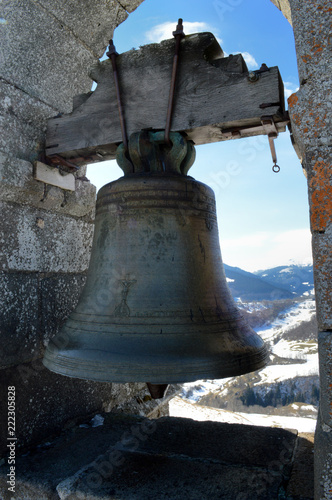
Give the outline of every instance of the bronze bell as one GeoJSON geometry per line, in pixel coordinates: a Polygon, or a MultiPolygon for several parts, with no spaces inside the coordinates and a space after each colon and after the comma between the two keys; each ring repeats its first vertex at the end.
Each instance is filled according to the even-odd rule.
{"type": "Polygon", "coordinates": [[[162,384],[229,377],[253,371],[263,367],[267,361],[267,351],[263,341],[244,321],[231,296],[227,285],[221,257],[213,191],[205,185],[186,175],[195,158],[194,146],[177,133],[171,133],[172,147],[165,146],[163,132],[147,131],[131,135],[129,143],[129,158],[121,145],[118,151],[118,162],[125,172],[125,176],[104,186],[98,193],[93,246],[86,284],[77,306],[68,318],[59,334],[49,343],[43,363],[51,370],[67,376],[106,382],[147,382],[162,384]]]}

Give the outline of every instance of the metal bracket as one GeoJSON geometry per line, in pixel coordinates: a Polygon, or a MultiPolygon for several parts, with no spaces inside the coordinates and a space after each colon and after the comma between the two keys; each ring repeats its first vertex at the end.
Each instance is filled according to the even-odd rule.
{"type": "Polygon", "coordinates": [[[274,122],[273,118],[269,116],[267,117],[272,118],[273,124],[272,126],[271,121],[267,123],[262,124],[262,119],[266,120],[266,116],[261,116],[261,122],[254,125],[239,127],[234,127],[226,129],[221,129],[222,136],[226,139],[233,139],[249,137],[260,135],[265,135],[270,132],[275,132],[279,135],[279,132],[284,132],[286,128],[289,123],[289,119],[286,114],[283,121],[278,122],[274,122]],[[274,129],[267,131],[270,124],[274,129]]]}
{"type": "Polygon", "coordinates": [[[272,170],[276,173],[280,172],[280,168],[277,164],[277,157],[275,148],[274,141],[278,136],[278,131],[275,123],[272,116],[262,116],[261,118],[261,122],[264,132],[268,137],[272,158],[274,164],[272,168],[272,170]]]}
{"type": "Polygon", "coordinates": [[[80,167],[68,160],[67,160],[59,155],[57,154],[56,154],[48,156],[46,155],[41,158],[41,161],[51,167],[65,167],[64,171],[71,172],[76,172],[80,167]]]}

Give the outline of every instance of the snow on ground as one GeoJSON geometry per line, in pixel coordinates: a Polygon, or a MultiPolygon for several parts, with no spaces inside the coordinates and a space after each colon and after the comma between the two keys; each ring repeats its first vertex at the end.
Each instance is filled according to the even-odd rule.
{"type": "MultiPolygon", "coordinates": [[[[311,298],[295,305],[278,316],[274,322],[256,331],[263,337],[265,341],[270,343],[272,348],[272,354],[293,360],[293,363],[284,365],[270,365],[259,371],[260,380],[253,385],[271,384],[305,376],[314,376],[318,374],[318,362],[317,343],[313,341],[289,341],[282,339],[274,345],[273,340],[283,332],[288,331],[297,326],[302,322],[309,321],[315,313],[315,301],[311,298]]],[[[204,380],[183,384],[183,389],[181,397],[177,397],[170,401],[170,415],[191,418],[198,420],[214,420],[224,422],[283,427],[297,429],[302,432],[315,432],[315,420],[311,418],[278,416],[273,415],[242,413],[235,413],[225,410],[194,405],[205,395],[210,392],[221,391],[223,397],[229,390],[224,386],[235,377],[216,380],[204,380]]],[[[314,412],[317,410],[311,405],[306,405],[308,411],[314,412]]],[[[301,405],[301,410],[305,406],[301,405]]]]}
{"type": "Polygon", "coordinates": [[[317,353],[318,346],[317,345],[317,341],[312,340],[310,341],[292,341],[281,339],[278,343],[272,346],[272,353],[280,357],[294,359],[306,359],[308,354],[313,354],[317,353]]]}
{"type": "Polygon", "coordinates": [[[287,310],[283,313],[279,314],[275,321],[268,325],[260,328],[256,329],[256,332],[267,342],[272,340],[275,336],[277,332],[282,333],[286,332],[299,325],[300,323],[310,321],[315,313],[315,303],[314,299],[310,298],[302,302],[298,303],[287,310]]]}
{"type": "Polygon", "coordinates": [[[311,354],[307,355],[307,359],[306,363],[294,363],[287,365],[271,365],[266,367],[259,371],[260,379],[261,380],[253,385],[267,384],[271,384],[302,376],[313,376],[318,374],[318,354],[311,354]]]}
{"type": "Polygon", "coordinates": [[[176,397],[169,401],[169,412],[170,416],[186,418],[191,418],[198,421],[214,421],[228,423],[235,423],[247,425],[253,425],[271,427],[276,427],[288,429],[295,429],[301,432],[315,432],[316,420],[312,418],[292,417],[273,415],[233,412],[221,409],[217,409],[209,407],[197,406],[179,397],[176,397]]]}

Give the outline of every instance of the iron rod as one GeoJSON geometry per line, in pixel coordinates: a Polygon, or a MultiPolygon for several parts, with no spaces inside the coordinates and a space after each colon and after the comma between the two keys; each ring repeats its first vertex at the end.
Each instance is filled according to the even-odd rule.
{"type": "Polygon", "coordinates": [[[106,55],[108,56],[111,61],[112,65],[114,80],[116,92],[118,109],[122,136],[124,147],[126,152],[128,149],[128,140],[126,131],[125,120],[121,99],[120,87],[119,82],[117,66],[116,61],[117,54],[112,38],[109,42],[109,49],[106,55]]]}
{"type": "Polygon", "coordinates": [[[180,46],[181,38],[184,38],[183,26],[182,24],[183,20],[179,18],[176,30],[172,33],[176,41],[175,49],[175,53],[173,59],[172,73],[167,113],[165,132],[165,141],[168,145],[172,144],[169,137],[171,125],[172,117],[173,110],[174,96],[176,81],[177,72],[179,59],[180,46]]]}

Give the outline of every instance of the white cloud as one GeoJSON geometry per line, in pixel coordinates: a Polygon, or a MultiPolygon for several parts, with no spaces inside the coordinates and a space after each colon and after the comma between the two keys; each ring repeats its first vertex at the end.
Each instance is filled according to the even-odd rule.
{"type": "MultiPolygon", "coordinates": [[[[173,37],[172,32],[175,31],[176,26],[177,22],[164,22],[166,23],[159,24],[155,26],[144,34],[147,42],[152,43],[158,43],[163,40],[168,39],[173,37]]],[[[208,24],[204,22],[184,22],[184,30],[185,34],[191,34],[199,32],[212,32],[216,37],[220,45],[223,41],[215,34],[217,30],[208,24]]]]}
{"type": "Polygon", "coordinates": [[[284,91],[285,97],[287,100],[289,96],[295,92],[297,92],[299,89],[299,87],[291,82],[284,82],[284,91]]]}
{"type": "Polygon", "coordinates": [[[277,233],[269,232],[259,232],[233,239],[226,239],[221,241],[221,249],[224,262],[229,265],[242,268],[249,271],[253,271],[261,269],[266,269],[282,265],[287,265],[291,263],[306,264],[312,262],[311,243],[311,235],[309,229],[296,229],[277,233]]]}
{"type": "Polygon", "coordinates": [[[259,66],[253,55],[248,52],[241,52],[242,55],[248,67],[248,69],[255,69],[259,67],[259,66]]]}

